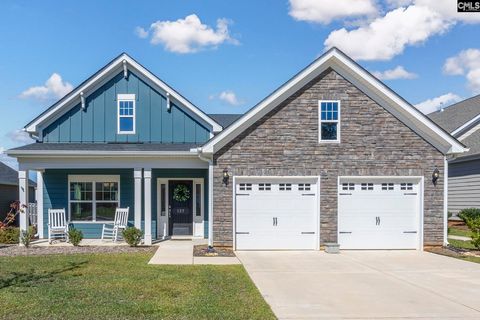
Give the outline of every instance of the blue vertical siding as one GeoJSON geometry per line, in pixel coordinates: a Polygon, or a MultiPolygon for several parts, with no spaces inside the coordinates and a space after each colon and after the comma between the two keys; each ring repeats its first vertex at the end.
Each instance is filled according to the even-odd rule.
{"type": "MultiPolygon", "coordinates": [[[[51,169],[44,172],[44,193],[43,197],[44,203],[44,236],[48,238],[48,208],[54,208],[59,209],[64,208],[68,211],[68,175],[120,175],[120,205],[123,207],[130,207],[129,220],[133,222],[134,216],[134,184],[133,169],[72,169],[68,170],[62,169],[51,169]]],[[[85,238],[100,238],[103,223],[72,223],[73,227],[80,229],[83,233],[85,238]]],[[[156,237],[156,230],[154,236],[156,237]]]]}
{"type": "Polygon", "coordinates": [[[171,111],[167,110],[165,97],[130,71],[127,78],[123,78],[123,72],[121,72],[86,98],[86,107],[83,111],[79,104],[43,130],[43,141],[49,143],[64,142],[68,143],[117,142],[197,143],[203,143],[209,139],[210,130],[201,123],[186,113],[182,106],[171,104],[171,111]],[[117,134],[117,95],[127,93],[136,94],[136,134],[121,135],[117,134]]]}

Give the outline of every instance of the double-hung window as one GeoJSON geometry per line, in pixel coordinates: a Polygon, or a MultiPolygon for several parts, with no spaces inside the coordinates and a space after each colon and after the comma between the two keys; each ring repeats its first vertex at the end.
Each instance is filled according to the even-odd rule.
{"type": "Polygon", "coordinates": [[[118,119],[117,123],[118,127],[118,134],[135,134],[135,111],[136,106],[135,101],[135,94],[117,94],[118,112],[118,119]]]}
{"type": "Polygon", "coordinates": [[[319,142],[340,142],[340,101],[319,101],[319,142]]]}
{"type": "Polygon", "coordinates": [[[120,190],[119,181],[119,176],[113,176],[101,175],[97,176],[91,175],[69,175],[69,207],[70,221],[114,221],[115,210],[119,205],[119,194],[120,190]]]}

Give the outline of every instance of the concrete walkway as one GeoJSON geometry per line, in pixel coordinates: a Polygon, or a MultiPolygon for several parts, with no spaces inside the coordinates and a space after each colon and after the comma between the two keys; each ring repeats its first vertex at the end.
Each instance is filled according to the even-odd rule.
{"type": "Polygon", "coordinates": [[[336,255],[319,252],[242,252],[236,253],[254,282],[279,319],[474,319],[480,319],[480,264],[460,260],[424,252],[412,251],[345,251],[336,255]]]}
{"type": "Polygon", "coordinates": [[[468,241],[473,240],[469,237],[464,236],[448,235],[448,239],[451,239],[464,241],[468,241]]]}
{"type": "Polygon", "coordinates": [[[240,261],[235,257],[193,257],[193,249],[194,245],[205,244],[205,240],[169,240],[158,243],[158,248],[156,252],[149,262],[149,264],[172,265],[190,265],[194,264],[197,265],[206,264],[219,265],[240,264],[240,261]]]}

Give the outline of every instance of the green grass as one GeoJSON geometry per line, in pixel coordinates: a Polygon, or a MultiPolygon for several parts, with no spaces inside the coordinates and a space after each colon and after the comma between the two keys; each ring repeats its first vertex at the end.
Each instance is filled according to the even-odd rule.
{"type": "Polygon", "coordinates": [[[448,230],[448,235],[463,236],[467,237],[471,237],[471,232],[466,230],[458,229],[453,227],[449,227],[448,230]]]}
{"type": "Polygon", "coordinates": [[[142,253],[134,254],[109,254],[41,256],[0,258],[0,319],[174,319],[275,319],[274,315],[250,279],[243,266],[159,266],[147,265],[152,254],[142,253]]]}
{"type": "Polygon", "coordinates": [[[464,241],[460,240],[448,239],[449,244],[454,247],[466,249],[476,249],[470,241],[464,241]]]}

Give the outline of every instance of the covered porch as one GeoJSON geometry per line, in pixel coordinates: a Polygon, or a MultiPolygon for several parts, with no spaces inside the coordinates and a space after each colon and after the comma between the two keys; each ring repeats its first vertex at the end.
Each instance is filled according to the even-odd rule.
{"type": "MultiPolygon", "coordinates": [[[[48,238],[48,209],[65,209],[66,217],[70,228],[75,228],[82,231],[85,240],[101,238],[103,225],[113,223],[116,208],[129,208],[128,225],[143,230],[143,244],[150,245],[156,241],[177,237],[197,239],[208,239],[211,234],[211,216],[209,196],[211,190],[210,177],[212,167],[210,162],[200,159],[195,152],[186,151],[182,153],[154,155],[137,154],[107,155],[97,156],[91,153],[80,156],[29,156],[25,155],[17,156],[19,163],[20,203],[24,203],[28,197],[28,173],[33,170],[37,172],[37,181],[38,233],[40,240],[48,238]]],[[[20,229],[27,230],[29,221],[26,214],[20,213],[20,229]]]]}

